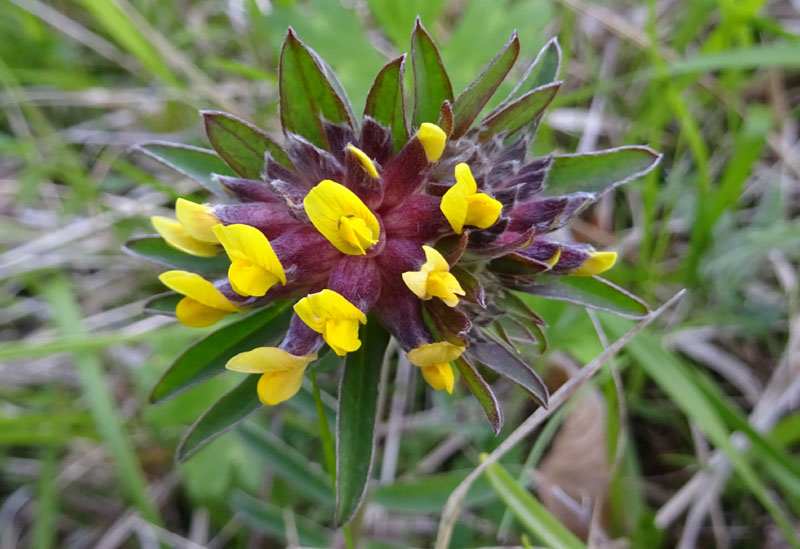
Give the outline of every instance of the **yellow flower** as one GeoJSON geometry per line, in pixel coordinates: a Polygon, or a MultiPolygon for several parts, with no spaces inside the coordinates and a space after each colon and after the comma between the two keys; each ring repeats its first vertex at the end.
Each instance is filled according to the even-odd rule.
{"type": "Polygon", "coordinates": [[[449,307],[455,307],[459,301],[457,295],[466,295],[456,277],[449,272],[449,265],[442,255],[434,248],[427,246],[422,246],[426,256],[426,261],[419,271],[409,271],[402,274],[403,280],[409,289],[421,299],[428,300],[434,297],[440,297],[449,307]]]}
{"type": "Polygon", "coordinates": [[[179,198],[176,202],[175,208],[177,221],[163,216],[157,216],[151,217],[151,222],[156,230],[169,245],[185,253],[201,257],[211,257],[220,252],[218,241],[212,230],[215,225],[219,224],[219,220],[210,212],[210,207],[195,203],[179,198]]]}
{"type": "Polygon", "coordinates": [[[192,327],[206,327],[214,324],[231,312],[242,312],[241,308],[228,300],[214,285],[197,274],[179,270],[172,270],[161,274],[158,279],[167,287],[185,296],[178,304],[175,311],[178,319],[181,324],[192,327]]]}
{"type": "Polygon", "coordinates": [[[502,204],[498,201],[484,193],[477,193],[477,185],[468,165],[460,162],[455,168],[455,176],[456,182],[443,196],[440,205],[440,209],[447,219],[453,229],[457,234],[461,234],[465,225],[475,226],[482,229],[488,228],[496,222],[502,209],[502,204]]]}
{"type": "Polygon", "coordinates": [[[423,344],[407,353],[408,360],[413,364],[421,368],[424,379],[436,390],[446,389],[448,393],[452,393],[454,382],[454,376],[450,362],[461,356],[465,348],[446,342],[436,342],[423,344]]]}
{"type": "Polygon", "coordinates": [[[436,162],[441,156],[445,148],[447,136],[443,130],[438,126],[434,124],[425,122],[421,124],[416,136],[423,148],[429,162],[436,162]]]}
{"type": "Polygon", "coordinates": [[[589,253],[590,257],[586,260],[578,267],[567,273],[576,276],[591,276],[599,274],[611,268],[616,263],[617,257],[617,252],[601,252],[593,251],[589,253]]]}
{"type": "Polygon", "coordinates": [[[311,329],[321,334],[326,342],[337,355],[342,356],[361,347],[361,342],[358,337],[359,322],[365,325],[367,320],[365,314],[340,294],[330,289],[325,289],[321,291],[307,296],[298,301],[294,306],[295,311],[302,321],[308,325],[311,329]]]}
{"type": "Polygon", "coordinates": [[[357,195],[342,185],[330,180],[324,180],[314,187],[306,196],[303,202],[306,213],[314,226],[329,242],[343,253],[351,255],[364,255],[371,246],[378,242],[380,231],[380,224],[375,216],[357,195]]]}
{"type": "Polygon", "coordinates": [[[297,393],[301,387],[304,373],[308,364],[318,358],[316,353],[309,354],[302,356],[295,356],[282,349],[274,347],[260,347],[255,349],[235,355],[226,363],[226,368],[238,372],[262,374],[258,382],[257,391],[260,401],[267,405],[274,405],[289,399],[297,393]]]}
{"type": "Polygon", "coordinates": [[[228,277],[234,291],[243,296],[263,296],[274,285],[279,282],[286,285],[286,277],[283,267],[265,235],[258,229],[252,226],[241,224],[236,224],[225,226],[218,224],[213,227],[213,232],[224,248],[231,262],[228,272],[228,277]]]}

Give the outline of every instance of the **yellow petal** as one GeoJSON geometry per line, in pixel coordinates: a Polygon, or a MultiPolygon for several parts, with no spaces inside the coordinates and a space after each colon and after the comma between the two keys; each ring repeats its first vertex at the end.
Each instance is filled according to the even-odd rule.
{"type": "Polygon", "coordinates": [[[424,245],[422,247],[426,257],[426,262],[423,269],[427,268],[428,271],[448,271],[450,266],[446,260],[439,251],[432,247],[424,245]]]}
{"type": "Polygon", "coordinates": [[[440,203],[440,209],[448,221],[451,227],[455,233],[461,234],[468,214],[468,199],[470,195],[468,186],[458,180],[443,196],[440,203]]]}
{"type": "Polygon", "coordinates": [[[448,342],[442,341],[443,342],[426,343],[408,352],[406,356],[411,363],[419,367],[433,366],[439,364],[448,363],[457,358],[464,352],[465,347],[455,345],[448,342]]]}
{"type": "Polygon", "coordinates": [[[347,150],[353,154],[359,161],[371,178],[376,179],[379,177],[376,167],[372,161],[363,151],[352,145],[348,145],[347,150]]]}
{"type": "Polygon", "coordinates": [[[477,193],[468,197],[467,202],[467,214],[463,224],[484,229],[489,227],[495,223],[499,217],[502,209],[502,204],[495,199],[483,193],[477,193]]]}
{"type": "Polygon", "coordinates": [[[436,390],[445,390],[451,394],[454,386],[454,374],[451,367],[448,363],[444,363],[425,367],[421,367],[421,371],[424,378],[429,385],[436,390]]]}
{"type": "Polygon", "coordinates": [[[615,263],[617,259],[617,252],[600,252],[592,251],[589,258],[582,263],[579,267],[568,272],[575,276],[591,276],[599,274],[611,268],[615,263]]]}
{"type": "Polygon", "coordinates": [[[358,336],[359,324],[357,320],[351,319],[329,319],[326,323],[325,330],[322,335],[326,342],[337,355],[343,356],[360,348],[361,342],[358,336]]]}
{"type": "Polygon", "coordinates": [[[264,373],[260,378],[257,385],[257,392],[260,400],[263,404],[271,406],[286,401],[296,394],[301,389],[305,367],[282,371],[264,373]]]}
{"type": "Polygon", "coordinates": [[[210,212],[212,208],[180,198],[176,202],[175,210],[177,219],[189,235],[198,240],[209,243],[217,243],[217,239],[211,228],[221,222],[210,212]]]}
{"type": "Polygon", "coordinates": [[[228,270],[228,277],[234,291],[240,295],[245,296],[264,296],[269,289],[279,281],[278,277],[272,273],[259,266],[246,261],[237,260],[232,262],[228,270]]]}
{"type": "Polygon", "coordinates": [[[185,326],[198,328],[210,326],[216,323],[230,313],[230,311],[214,308],[201,303],[190,297],[185,297],[179,301],[175,311],[178,321],[185,326]]]}
{"type": "Polygon", "coordinates": [[[201,257],[211,257],[219,253],[220,249],[218,245],[205,242],[196,239],[190,236],[178,221],[162,216],[153,216],[151,220],[152,225],[169,246],[188,254],[201,257]]]}
{"type": "Polygon", "coordinates": [[[459,301],[457,295],[466,295],[455,276],[448,272],[437,272],[429,274],[427,284],[427,293],[431,296],[441,298],[449,307],[455,307],[459,301]]]}
{"type": "Polygon", "coordinates": [[[167,287],[208,307],[224,311],[231,312],[240,311],[241,309],[226,298],[214,285],[197,274],[178,270],[173,270],[162,273],[158,279],[167,287]]]}
{"type": "Polygon", "coordinates": [[[471,195],[477,193],[477,184],[467,163],[460,163],[455,167],[454,171],[456,182],[464,188],[467,194],[471,195]]]}
{"type": "Polygon", "coordinates": [[[330,180],[324,180],[314,187],[306,196],[303,202],[305,211],[315,228],[333,245],[343,253],[353,255],[363,255],[366,248],[377,242],[380,234],[380,224],[375,216],[357,195],[342,185],[330,180]],[[354,219],[360,219],[362,222],[348,221],[343,223],[343,219],[354,219]]]}
{"type": "Polygon", "coordinates": [[[222,244],[232,263],[229,272],[229,279],[235,291],[241,295],[248,296],[263,296],[270,287],[279,281],[286,284],[286,276],[283,267],[265,235],[258,229],[249,225],[237,224],[225,226],[218,224],[212,230],[222,244]]]}
{"type": "Polygon", "coordinates": [[[561,256],[562,250],[560,246],[552,257],[545,261],[545,263],[551,267],[551,268],[555,266],[558,262],[561,256]]]}
{"type": "Polygon", "coordinates": [[[231,358],[226,365],[226,369],[247,373],[260,373],[286,371],[305,367],[318,357],[316,353],[299,356],[290,353],[277,347],[260,347],[240,353],[231,358]]]}
{"type": "Polygon", "coordinates": [[[425,300],[430,299],[430,296],[427,291],[428,272],[420,271],[411,271],[402,273],[402,278],[407,287],[419,298],[425,300]]]}
{"type": "Polygon", "coordinates": [[[434,124],[425,122],[427,123],[422,123],[417,133],[416,137],[420,142],[425,152],[427,158],[429,162],[436,162],[441,156],[446,145],[447,135],[441,128],[434,124]]]}

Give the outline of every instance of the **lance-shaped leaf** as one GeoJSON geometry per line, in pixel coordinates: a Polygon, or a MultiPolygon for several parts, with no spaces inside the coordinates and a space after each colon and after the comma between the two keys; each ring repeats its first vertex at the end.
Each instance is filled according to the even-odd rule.
{"type": "Polygon", "coordinates": [[[470,344],[466,350],[467,354],[484,365],[491,370],[507,378],[529,392],[531,396],[543,406],[547,406],[549,395],[547,388],[536,372],[513,352],[504,345],[492,339],[487,335],[478,330],[473,330],[470,344]]]}
{"type": "Polygon", "coordinates": [[[387,63],[378,74],[368,94],[363,115],[371,117],[381,124],[390,128],[392,134],[395,153],[408,141],[408,132],[405,113],[403,94],[403,80],[406,56],[403,55],[387,63]]]}
{"type": "Polygon", "coordinates": [[[232,506],[249,526],[278,539],[288,545],[295,535],[300,545],[308,547],[332,547],[333,533],[322,526],[304,517],[296,515],[292,516],[292,524],[295,530],[292,536],[286,535],[287,522],[286,518],[287,508],[267,503],[237,490],[233,495],[232,506]]]}
{"type": "Polygon", "coordinates": [[[517,59],[520,47],[517,32],[514,31],[510,39],[472,84],[456,99],[453,105],[454,128],[451,136],[454,140],[466,133],[472,123],[503,81],[517,59]]]}
{"type": "Polygon", "coordinates": [[[585,549],[585,545],[524,488],[498,463],[493,463],[486,471],[486,476],[494,489],[505,505],[516,517],[525,529],[546,547],[552,547],[562,549],[585,549]]]}
{"type": "Polygon", "coordinates": [[[576,191],[581,191],[595,193],[599,197],[619,186],[642,176],[648,173],[657,166],[662,158],[661,154],[646,146],[626,146],[617,148],[582,154],[556,156],[545,180],[546,194],[564,194],[576,191]]]}
{"type": "Polygon", "coordinates": [[[485,118],[480,125],[484,128],[481,132],[479,138],[484,140],[500,132],[513,133],[539,117],[554,98],[560,87],[561,82],[556,82],[536,88],[504,107],[497,109],[485,118]]]}
{"type": "Polygon", "coordinates": [[[211,145],[223,160],[239,175],[245,178],[259,180],[265,168],[265,153],[269,152],[276,161],[287,167],[292,167],[291,162],[286,154],[276,142],[260,129],[253,125],[230,114],[217,111],[201,111],[204,120],[207,136],[211,145]]]}
{"type": "Polygon", "coordinates": [[[176,451],[176,460],[180,462],[187,459],[217,437],[231,429],[237,424],[262,407],[257,394],[258,375],[248,375],[240,384],[222,396],[207,409],[188,430],[181,441],[176,451]]]}
{"type": "Polygon", "coordinates": [[[621,288],[606,280],[597,276],[588,277],[570,276],[553,276],[546,279],[537,278],[543,282],[515,288],[525,293],[549,299],[565,301],[588,307],[613,313],[624,317],[637,319],[646,316],[649,310],[645,302],[621,288]]]}
{"type": "Polygon", "coordinates": [[[285,332],[292,312],[287,303],[281,302],[243,317],[227,325],[193,344],[176,359],[157,383],[150,396],[151,402],[158,403],[174,396],[224,371],[227,361],[236,354],[261,346],[269,346],[277,344],[285,332]]]}
{"type": "Polygon", "coordinates": [[[307,457],[286,443],[278,436],[262,428],[256,426],[251,423],[242,424],[237,431],[247,445],[253,448],[275,473],[284,478],[288,484],[309,497],[316,503],[332,506],[334,501],[329,477],[315,464],[311,463],[307,457]]]}
{"type": "Polygon", "coordinates": [[[213,176],[214,174],[227,175],[236,175],[231,169],[214,151],[197,147],[160,141],[151,141],[134,146],[132,150],[140,152],[166,166],[195,181],[213,193],[220,196],[227,196],[223,188],[213,176]]]}
{"type": "Polygon", "coordinates": [[[143,311],[151,313],[171,316],[175,316],[175,309],[180,300],[185,297],[175,292],[167,292],[153,296],[146,301],[143,307],[143,311]]]}
{"type": "Polygon", "coordinates": [[[463,356],[454,361],[456,366],[460,373],[462,378],[483,409],[486,416],[495,435],[499,434],[504,422],[502,411],[498,402],[488,383],[484,380],[475,367],[463,356]]]}
{"type": "Polygon", "coordinates": [[[534,89],[556,81],[559,75],[562,52],[558,40],[554,37],[542,48],[533,62],[526,70],[523,76],[513,90],[501,105],[506,105],[514,99],[534,89]]]}
{"type": "Polygon", "coordinates": [[[299,134],[321,148],[329,148],[323,125],[323,120],[335,123],[344,123],[353,126],[349,110],[325,74],[325,65],[314,52],[298,39],[293,29],[289,28],[281,50],[279,83],[280,93],[280,115],[284,131],[299,134]]]}
{"type": "Polygon", "coordinates": [[[209,274],[225,273],[230,265],[228,258],[223,254],[211,257],[200,257],[187,254],[169,246],[160,236],[154,235],[131,237],[121,248],[127,254],[145,259],[164,266],[196,273],[209,274]]]}
{"type": "Polygon", "coordinates": [[[374,434],[378,411],[379,385],[384,354],[390,337],[376,319],[371,317],[362,331],[362,345],[358,350],[347,355],[340,384],[339,403],[336,426],[336,524],[341,525],[347,523],[357,511],[364,497],[371,471],[374,448],[374,434]]]}
{"type": "Polygon", "coordinates": [[[434,41],[422,24],[418,16],[411,38],[411,48],[410,52],[414,76],[415,91],[414,89],[415,103],[413,117],[414,126],[418,126],[424,122],[433,123],[438,120],[442,103],[447,100],[452,104],[454,99],[451,84],[434,41]]]}

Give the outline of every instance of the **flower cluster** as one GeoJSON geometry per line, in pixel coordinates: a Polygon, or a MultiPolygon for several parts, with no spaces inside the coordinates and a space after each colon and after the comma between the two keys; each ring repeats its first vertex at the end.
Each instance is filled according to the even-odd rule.
{"type": "MultiPolygon", "coordinates": [[[[514,93],[478,123],[473,123],[511,66],[495,81],[486,82],[493,69],[519,50],[516,35],[474,84],[455,100],[444,92],[444,100],[417,97],[414,128],[409,133],[403,112],[402,79],[404,57],[389,63],[376,80],[360,123],[356,123],[326,65],[289,31],[281,58],[281,115],[285,132],[281,145],[256,128],[226,113],[204,112],[211,145],[234,173],[213,178],[225,191],[224,201],[201,205],[180,198],[175,205],[175,218],[152,217],[153,227],[172,249],[203,258],[225,254],[229,261],[227,277],[213,281],[184,270],[170,270],[159,277],[164,285],[183,296],[174,313],[186,326],[210,326],[226,316],[266,306],[280,299],[295,299],[294,314],[279,345],[258,347],[231,357],[228,369],[261,375],[257,389],[260,400],[269,406],[286,400],[299,391],[306,368],[316,360],[325,344],[340,357],[361,348],[359,328],[377,321],[390,333],[433,389],[452,392],[455,379],[452,362],[468,377],[477,374],[476,363],[506,376],[546,404],[546,389],[514,349],[517,341],[541,342],[542,320],[517,297],[516,291],[537,293],[558,277],[592,277],[614,266],[617,254],[548,237],[598,197],[598,192],[572,192],[561,195],[544,194],[557,157],[529,157],[531,135],[560,83],[555,80],[558,62],[548,78],[541,69],[559,48],[551,41],[534,65],[545,82],[533,82],[531,91],[514,93]],[[304,80],[318,86],[309,102],[301,105],[291,89],[293,71],[304,71],[304,80]],[[436,117],[425,119],[425,104],[434,103],[436,117]],[[237,139],[225,141],[220,128],[237,139]],[[255,159],[246,160],[248,151],[256,150],[255,159]]],[[[434,44],[418,24],[419,48],[434,44]]],[[[431,68],[414,65],[415,75],[431,68]]]]}

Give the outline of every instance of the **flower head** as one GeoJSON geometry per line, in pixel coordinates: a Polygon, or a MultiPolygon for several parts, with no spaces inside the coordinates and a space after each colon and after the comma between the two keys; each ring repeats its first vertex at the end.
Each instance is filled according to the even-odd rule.
{"type": "MultiPolygon", "coordinates": [[[[319,58],[289,30],[281,55],[280,112],[284,136],[282,141],[233,116],[216,112],[203,112],[210,144],[232,171],[197,179],[218,194],[228,193],[218,204],[204,205],[178,200],[175,220],[154,216],[152,224],[170,247],[193,256],[193,264],[220,275],[214,283],[186,271],[169,271],[159,277],[166,286],[184,296],[175,310],[181,323],[205,327],[234,312],[263,309],[282,299],[296,300],[286,333],[278,347],[263,346],[237,354],[228,363],[228,369],[259,374],[258,396],[266,405],[284,401],[299,390],[303,374],[326,345],[338,356],[361,352],[363,332],[389,332],[432,388],[452,392],[456,381],[451,362],[471,376],[470,390],[489,392],[480,401],[489,407],[496,400],[473,364],[487,367],[524,388],[544,405],[548,392],[517,347],[542,342],[543,320],[525,303],[524,293],[614,309],[624,302],[638,314],[647,307],[596,275],[609,269],[618,258],[615,252],[596,251],[590,244],[558,241],[550,235],[604,194],[653,168],[660,157],[647,147],[629,147],[582,155],[531,156],[529,145],[545,109],[558,91],[559,48],[555,41],[548,43],[512,94],[475,123],[508,71],[520,48],[516,34],[474,84],[455,98],[432,39],[418,22],[413,33],[412,63],[425,62],[426,70],[440,70],[435,79],[415,81],[415,105],[404,106],[404,57],[390,62],[379,74],[369,94],[360,124],[319,58]],[[224,249],[229,261],[219,268],[223,256],[210,259],[224,249]],[[405,112],[413,112],[413,126],[405,119],[405,112]]],[[[200,150],[205,162],[213,152],[200,150]]]]}

